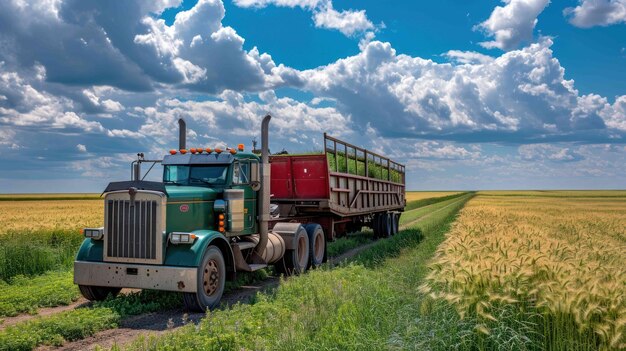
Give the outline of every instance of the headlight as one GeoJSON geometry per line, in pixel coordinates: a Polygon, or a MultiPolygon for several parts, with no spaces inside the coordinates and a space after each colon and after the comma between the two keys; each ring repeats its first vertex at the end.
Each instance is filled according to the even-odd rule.
{"type": "Polygon", "coordinates": [[[101,228],[87,228],[83,229],[83,233],[86,238],[90,238],[94,240],[102,240],[104,232],[104,227],[99,227],[101,228]]]}
{"type": "Polygon", "coordinates": [[[169,240],[172,244],[176,245],[181,244],[192,244],[195,240],[198,237],[194,234],[190,233],[172,232],[169,236],[169,240]]]}

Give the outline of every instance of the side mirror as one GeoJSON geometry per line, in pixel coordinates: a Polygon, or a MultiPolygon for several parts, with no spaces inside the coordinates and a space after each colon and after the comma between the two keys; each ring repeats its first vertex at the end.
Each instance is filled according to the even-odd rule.
{"type": "Polygon", "coordinates": [[[255,191],[259,191],[261,188],[261,184],[259,166],[258,162],[251,162],[250,164],[251,176],[250,182],[252,190],[255,191]]]}

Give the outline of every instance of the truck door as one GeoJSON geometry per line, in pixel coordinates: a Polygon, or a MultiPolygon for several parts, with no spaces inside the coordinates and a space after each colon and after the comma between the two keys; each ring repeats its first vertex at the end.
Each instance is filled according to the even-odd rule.
{"type": "Polygon", "coordinates": [[[256,192],[252,190],[250,183],[250,162],[258,162],[254,160],[249,160],[241,159],[243,160],[238,160],[233,163],[233,170],[232,189],[244,189],[244,229],[243,234],[254,233],[256,232],[256,192]]]}

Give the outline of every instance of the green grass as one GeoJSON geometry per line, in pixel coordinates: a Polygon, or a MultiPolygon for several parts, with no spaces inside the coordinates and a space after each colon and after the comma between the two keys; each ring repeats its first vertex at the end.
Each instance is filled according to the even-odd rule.
{"type": "Polygon", "coordinates": [[[67,305],[77,300],[80,296],[79,290],[73,282],[73,275],[71,271],[52,271],[36,277],[30,278],[23,276],[16,276],[10,279],[8,283],[0,281],[0,317],[13,316],[22,313],[35,313],[39,307],[52,307],[62,305],[67,305]]]}
{"type": "MultiPolygon", "coordinates": [[[[329,168],[331,172],[339,172],[352,174],[362,176],[366,176],[365,171],[365,159],[362,157],[356,157],[353,155],[348,155],[347,169],[346,166],[346,157],[344,152],[337,152],[336,163],[335,160],[335,154],[326,152],[329,168]]],[[[381,165],[368,159],[368,165],[367,176],[377,179],[384,180],[390,180],[397,183],[402,183],[402,175],[399,171],[392,169],[388,170],[386,165],[381,165]]]]}
{"type": "Polygon", "coordinates": [[[44,230],[40,231],[10,231],[0,236],[0,280],[6,281],[17,275],[34,276],[52,270],[67,268],[71,267],[78,249],[84,238],[78,231],[64,230],[44,230]]]}
{"type": "Polygon", "coordinates": [[[427,198],[408,202],[405,208],[405,213],[414,209],[427,206],[429,205],[448,200],[458,198],[469,193],[467,192],[463,192],[459,193],[440,197],[427,198]]]}
{"type": "Polygon", "coordinates": [[[153,312],[180,305],[182,301],[180,294],[167,292],[144,290],[140,292],[123,295],[100,302],[93,303],[92,307],[80,308],[48,316],[38,317],[7,327],[0,332],[0,350],[30,350],[40,345],[60,345],[65,341],[82,339],[103,330],[115,328],[124,317],[149,312],[153,312]]]}
{"type": "MultiPolygon", "coordinates": [[[[467,197],[469,193],[465,193],[460,196],[454,196],[450,197],[448,196],[441,198],[442,200],[434,202],[430,202],[422,207],[415,208],[413,205],[413,210],[405,211],[400,218],[400,225],[402,226],[412,222],[428,214],[441,209],[449,205],[461,200],[461,196],[467,197]]],[[[419,200],[415,202],[420,202],[423,200],[419,200]]]]}
{"type": "Polygon", "coordinates": [[[349,234],[343,237],[338,238],[334,241],[327,244],[327,253],[328,257],[336,257],[350,250],[367,243],[371,242],[373,238],[373,233],[370,229],[365,231],[356,233],[349,234]]]}
{"type": "Polygon", "coordinates": [[[190,325],[179,330],[159,337],[142,337],[129,347],[134,350],[238,350],[242,349],[269,350],[376,350],[392,348],[403,349],[401,334],[414,320],[415,316],[403,316],[407,304],[419,303],[420,295],[416,292],[427,270],[425,263],[434,253],[458,210],[463,206],[463,201],[420,222],[417,227],[404,231],[389,239],[378,241],[373,247],[358,255],[353,263],[334,269],[320,269],[283,282],[273,294],[258,294],[254,305],[237,305],[230,309],[212,312],[197,326],[190,325]]]}

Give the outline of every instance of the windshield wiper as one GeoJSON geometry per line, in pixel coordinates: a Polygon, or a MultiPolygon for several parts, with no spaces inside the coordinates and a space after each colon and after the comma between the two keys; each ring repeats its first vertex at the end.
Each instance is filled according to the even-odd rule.
{"type": "Polygon", "coordinates": [[[191,181],[198,181],[202,182],[206,184],[211,184],[213,183],[209,181],[204,179],[198,178],[190,178],[191,181]]]}

